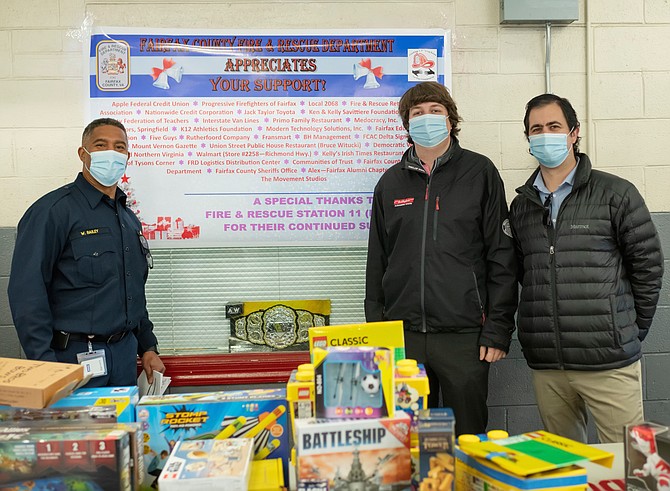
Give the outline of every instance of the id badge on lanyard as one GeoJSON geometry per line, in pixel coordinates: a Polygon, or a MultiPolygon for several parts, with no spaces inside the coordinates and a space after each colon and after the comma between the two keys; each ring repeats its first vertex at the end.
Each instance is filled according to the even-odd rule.
{"type": "Polygon", "coordinates": [[[78,353],[77,356],[78,363],[84,367],[84,376],[91,374],[92,378],[107,375],[106,357],[104,349],[97,350],[93,350],[92,344],[89,340],[88,345],[88,352],[78,353]]]}

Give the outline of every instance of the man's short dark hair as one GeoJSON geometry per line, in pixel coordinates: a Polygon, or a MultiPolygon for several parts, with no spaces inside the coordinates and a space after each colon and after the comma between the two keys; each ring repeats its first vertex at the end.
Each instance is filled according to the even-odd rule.
{"type": "MultiPolygon", "coordinates": [[[[409,113],[411,108],[419,104],[427,102],[433,102],[441,104],[447,109],[448,117],[452,127],[450,134],[456,137],[460,131],[458,123],[462,120],[458,114],[457,107],[448,90],[445,86],[437,82],[422,82],[409,89],[401,98],[399,104],[399,114],[402,120],[403,125],[409,132],[409,113]]],[[[413,143],[411,137],[408,137],[408,142],[413,143]]]]}
{"type": "Polygon", "coordinates": [[[108,125],[114,126],[119,128],[123,131],[127,139],[127,132],[123,124],[117,120],[112,118],[100,118],[94,120],[87,125],[83,132],[82,137],[82,146],[85,140],[89,137],[95,128],[108,125]]]}
{"type": "MultiPolygon", "coordinates": [[[[560,97],[554,94],[547,93],[536,96],[527,103],[524,119],[524,133],[527,139],[529,135],[529,115],[531,111],[536,108],[541,107],[554,103],[558,105],[561,109],[568,125],[569,129],[572,131],[580,126],[580,124],[576,112],[568,99],[560,97]]],[[[576,155],[579,151],[579,143],[582,137],[578,137],[573,146],[573,150],[576,155]]]]}

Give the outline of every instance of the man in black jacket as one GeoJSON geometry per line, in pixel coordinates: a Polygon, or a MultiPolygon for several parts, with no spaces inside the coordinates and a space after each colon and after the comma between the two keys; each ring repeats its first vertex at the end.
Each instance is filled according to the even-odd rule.
{"type": "Polygon", "coordinates": [[[454,409],[457,434],[485,432],[488,418],[487,401],[489,364],[505,357],[509,347],[517,302],[516,266],[503,184],[493,163],[486,157],[461,148],[456,137],[460,120],[456,105],[445,87],[435,82],[424,82],[412,87],[400,98],[399,111],[404,126],[409,132],[410,147],[399,162],[386,171],[375,187],[367,259],[365,313],[367,321],[400,320],[404,321],[407,356],[425,364],[431,386],[429,406],[436,407],[441,390],[444,405],[454,409]]]}
{"type": "Polygon", "coordinates": [[[587,408],[593,416],[601,443],[622,441],[624,425],[643,421],[641,370],[641,343],[649,331],[659,297],[663,272],[663,258],[659,238],[643,199],[633,184],[624,179],[593,169],[587,155],[579,152],[579,124],[576,113],[568,100],[552,94],[542,94],[527,103],[524,124],[531,151],[540,164],[511,204],[510,218],[519,257],[521,290],[518,319],[519,337],[524,354],[531,369],[540,413],[547,431],[580,441],[586,441],[587,408]]]}

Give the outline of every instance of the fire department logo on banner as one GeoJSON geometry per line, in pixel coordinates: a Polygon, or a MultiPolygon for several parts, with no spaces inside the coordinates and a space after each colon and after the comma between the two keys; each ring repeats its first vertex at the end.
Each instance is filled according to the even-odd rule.
{"type": "Polygon", "coordinates": [[[130,46],[125,41],[103,40],[98,43],[96,47],[96,61],[97,65],[96,78],[96,83],[98,88],[103,91],[123,91],[128,89],[130,85],[130,69],[129,65],[130,61],[130,46]]]}
{"type": "Polygon", "coordinates": [[[437,49],[408,49],[408,80],[420,82],[423,81],[438,81],[437,53],[437,49]]]}

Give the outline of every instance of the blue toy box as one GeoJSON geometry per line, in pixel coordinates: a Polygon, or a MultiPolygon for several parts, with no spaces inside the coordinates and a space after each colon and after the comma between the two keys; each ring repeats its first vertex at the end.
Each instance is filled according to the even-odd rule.
{"type": "Polygon", "coordinates": [[[124,386],[119,387],[82,388],[75,391],[70,395],[58,401],[50,407],[56,408],[61,407],[90,406],[115,406],[117,413],[117,422],[130,423],[135,422],[135,407],[139,400],[138,386],[124,386]]]}
{"type": "Polygon", "coordinates": [[[289,434],[286,392],[284,388],[176,394],[159,396],[143,396],[136,408],[136,419],[142,424],[145,434],[145,467],[146,471],[144,483],[149,485],[157,478],[158,472],[164,465],[167,456],[179,441],[236,438],[254,438],[254,460],[281,458],[286,482],[288,482],[289,442],[289,434]]]}

